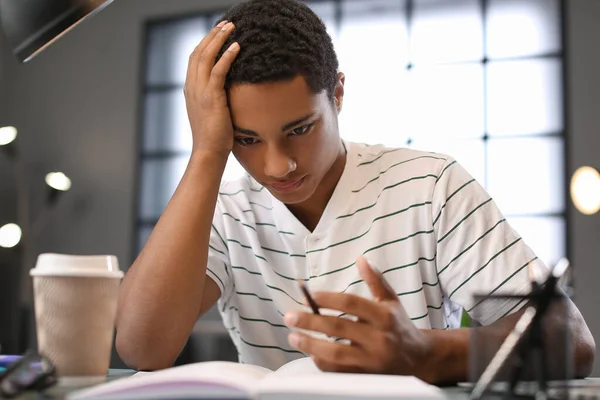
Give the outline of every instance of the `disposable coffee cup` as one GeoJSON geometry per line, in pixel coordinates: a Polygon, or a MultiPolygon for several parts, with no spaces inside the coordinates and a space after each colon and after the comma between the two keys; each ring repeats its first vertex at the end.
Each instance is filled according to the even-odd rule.
{"type": "Polygon", "coordinates": [[[67,385],[88,384],[103,381],[109,368],[116,314],[119,284],[124,274],[120,271],[116,256],[83,256],[52,254],[43,254],[38,257],[35,268],[30,271],[33,281],[38,351],[53,363],[62,383],[67,385]]]}

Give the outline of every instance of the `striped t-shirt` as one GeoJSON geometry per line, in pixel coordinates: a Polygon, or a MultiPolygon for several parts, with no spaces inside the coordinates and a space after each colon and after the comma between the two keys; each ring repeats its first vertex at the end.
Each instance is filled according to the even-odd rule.
{"type": "Polygon", "coordinates": [[[476,302],[471,295],[508,291],[521,294],[530,288],[527,267],[532,262],[541,263],[529,248],[507,222],[485,190],[450,156],[407,149],[347,143],[347,157],[344,171],[316,228],[311,232],[279,201],[249,176],[221,185],[211,232],[207,274],[219,285],[221,296],[218,305],[224,322],[238,351],[240,362],[255,364],[274,369],[294,359],[305,356],[288,344],[289,329],[284,325],[283,315],[290,310],[305,309],[296,280],[304,280],[311,290],[352,293],[372,299],[366,283],[361,280],[354,260],[363,253],[381,272],[394,289],[412,322],[419,328],[450,329],[459,327],[462,309],[482,324],[487,325],[518,309],[519,304],[512,302],[476,302]]]}

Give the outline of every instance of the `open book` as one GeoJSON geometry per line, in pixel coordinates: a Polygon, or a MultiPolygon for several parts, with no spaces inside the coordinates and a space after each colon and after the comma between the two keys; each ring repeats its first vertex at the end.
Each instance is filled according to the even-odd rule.
{"type": "Polygon", "coordinates": [[[309,357],[290,362],[274,372],[258,366],[228,362],[202,362],[149,373],[139,373],[132,376],[75,392],[67,396],[67,400],[160,399],[237,399],[260,400],[347,399],[358,400],[387,399],[445,399],[440,389],[411,376],[401,376],[327,373],[320,372],[309,357]]]}

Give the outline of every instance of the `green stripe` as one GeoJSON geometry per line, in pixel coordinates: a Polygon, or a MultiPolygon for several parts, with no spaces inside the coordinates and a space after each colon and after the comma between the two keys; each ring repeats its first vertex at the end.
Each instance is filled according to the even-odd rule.
{"type": "Polygon", "coordinates": [[[360,212],[371,208],[377,205],[377,203],[384,191],[388,190],[403,184],[414,180],[418,180],[425,179],[429,177],[437,178],[437,176],[432,174],[426,174],[428,175],[414,177],[388,186],[384,187],[377,197],[375,203],[365,207],[361,208],[350,214],[339,216],[335,219],[340,219],[350,217],[360,212]]]}
{"type": "Polygon", "coordinates": [[[229,250],[227,244],[220,233],[219,232],[215,226],[214,223],[211,223],[211,225],[214,230],[224,245],[227,249],[228,250],[229,250]]]}
{"type": "Polygon", "coordinates": [[[357,168],[358,167],[365,165],[371,164],[373,163],[382,157],[383,155],[401,150],[403,149],[401,148],[397,148],[395,149],[387,150],[383,151],[376,156],[377,157],[369,161],[358,164],[357,168]]]}
{"type": "Polygon", "coordinates": [[[407,295],[415,294],[420,292],[423,291],[424,287],[425,286],[422,286],[418,289],[406,292],[401,293],[397,293],[397,297],[401,297],[407,295]]]}
{"type": "MultiPolygon", "coordinates": [[[[369,249],[362,253],[363,256],[370,252],[388,245],[400,242],[411,238],[421,234],[429,234],[433,233],[433,230],[429,231],[419,231],[415,233],[405,237],[392,241],[384,243],[378,246],[373,247],[369,249]]],[[[350,268],[355,265],[355,262],[347,266],[319,275],[314,276],[310,276],[310,279],[318,278],[336,273],[350,268]]]]}
{"type": "Polygon", "coordinates": [[[439,307],[438,305],[437,307],[435,306],[427,305],[427,308],[432,309],[440,310],[444,304],[443,300],[439,307]]]}
{"type": "Polygon", "coordinates": [[[441,216],[443,210],[446,206],[449,200],[453,197],[459,192],[463,189],[470,184],[476,180],[472,179],[464,184],[455,191],[446,199],[444,204],[441,208],[438,214],[433,223],[434,226],[438,221],[441,216]]]}
{"type": "Polygon", "coordinates": [[[285,291],[279,288],[265,283],[265,287],[266,286],[271,289],[278,291],[284,294],[297,304],[303,306],[305,305],[290,295],[285,291]]]}
{"type": "Polygon", "coordinates": [[[241,320],[253,322],[261,322],[266,323],[274,327],[277,327],[289,329],[286,325],[272,323],[272,322],[262,319],[257,319],[244,317],[238,314],[238,315],[241,320]]]}
{"type": "Polygon", "coordinates": [[[211,245],[209,243],[209,248],[223,255],[227,255],[225,253],[217,249],[211,245]]]}
{"type": "MultiPolygon", "coordinates": [[[[294,278],[283,275],[273,269],[271,269],[275,274],[287,280],[296,281],[307,281],[310,279],[298,278],[294,278]]],[[[233,266],[230,268],[236,269],[243,270],[253,275],[257,275],[262,276],[262,273],[249,270],[243,267],[239,266],[233,266]]]]}
{"type": "Polygon", "coordinates": [[[462,251],[455,257],[443,268],[438,272],[438,276],[442,273],[455,261],[472,248],[481,240],[488,234],[491,232],[498,226],[502,223],[506,221],[506,219],[502,219],[496,223],[493,227],[488,230],[482,235],[478,238],[470,245],[462,251]]]}
{"type": "MultiPolygon", "coordinates": [[[[419,262],[424,260],[430,262],[436,259],[435,258],[429,259],[422,257],[415,262],[408,264],[403,265],[386,270],[381,272],[382,276],[389,272],[405,268],[412,266],[418,265],[419,262]]],[[[345,289],[340,293],[345,293],[350,287],[365,281],[361,279],[360,279],[349,284],[346,289],[345,289]]],[[[425,285],[431,286],[435,286],[440,283],[439,282],[439,278],[437,284],[422,283],[425,285]]]]}
{"type": "Polygon", "coordinates": [[[380,172],[379,172],[378,176],[368,181],[362,188],[355,190],[351,191],[354,193],[358,192],[362,190],[371,183],[377,181],[382,175],[386,173],[393,168],[400,165],[413,161],[420,159],[426,158],[442,160],[446,159],[432,156],[420,156],[415,158],[414,158],[400,162],[397,163],[392,165],[386,169],[380,172]]]}
{"type": "Polygon", "coordinates": [[[276,227],[276,225],[275,224],[267,223],[256,222],[256,225],[259,226],[267,226],[276,227]]]}
{"type": "Polygon", "coordinates": [[[263,250],[272,252],[285,255],[291,255],[288,252],[274,249],[269,248],[262,246],[261,247],[263,250]]]}
{"type": "Polygon", "coordinates": [[[449,164],[443,169],[438,178],[436,181],[436,183],[441,179],[443,175],[446,171],[447,170],[452,166],[457,163],[457,161],[453,161],[453,162],[449,164]]]}
{"type": "Polygon", "coordinates": [[[449,231],[440,239],[439,239],[437,243],[439,244],[440,243],[446,238],[455,230],[467,219],[476,212],[476,211],[492,201],[492,199],[490,198],[478,206],[470,212],[449,231]]]}
{"type": "Polygon", "coordinates": [[[226,196],[234,196],[240,193],[244,192],[244,189],[241,189],[236,192],[232,193],[219,192],[219,195],[226,196]]]}
{"type": "Polygon", "coordinates": [[[418,265],[419,262],[424,261],[433,262],[436,258],[436,256],[432,257],[434,258],[429,259],[425,257],[421,257],[416,261],[412,263],[399,266],[395,267],[382,271],[382,274],[385,274],[389,272],[405,268],[412,266],[418,265]]]}
{"type": "MultiPolygon", "coordinates": [[[[517,274],[525,268],[534,261],[538,259],[538,257],[534,257],[529,261],[519,268],[503,281],[490,292],[489,291],[488,296],[490,296],[494,294],[497,290],[505,284],[517,274]]],[[[481,303],[487,299],[483,298],[476,304],[466,311],[469,313],[475,308],[481,304],[481,303]]]]}
{"type": "Polygon", "coordinates": [[[245,223],[239,219],[230,214],[226,212],[221,215],[227,216],[231,218],[242,225],[251,229],[255,231],[256,233],[256,229],[252,226],[248,224],[245,223]]]}
{"type": "Polygon", "coordinates": [[[207,272],[209,272],[216,277],[216,278],[221,285],[221,290],[224,291],[225,291],[225,285],[219,276],[212,271],[211,269],[207,267],[207,272]]]}
{"type": "Polygon", "coordinates": [[[249,202],[249,204],[253,205],[258,206],[265,209],[271,211],[269,210],[273,210],[273,207],[269,207],[253,202],[249,202]]]}
{"type": "MultiPolygon", "coordinates": [[[[229,239],[228,237],[227,241],[230,242],[232,242],[237,244],[244,248],[252,250],[252,247],[250,246],[244,245],[238,241],[233,239],[229,239]]],[[[267,261],[266,258],[256,254],[252,251],[252,252],[256,258],[263,259],[261,260],[267,261]]]]}
{"type": "Polygon", "coordinates": [[[262,192],[264,190],[264,186],[259,189],[250,188],[251,191],[255,192],[259,193],[257,192],[262,192]]]}
{"type": "Polygon", "coordinates": [[[422,319],[428,316],[429,315],[428,312],[427,313],[421,316],[417,317],[415,317],[411,318],[411,321],[414,321],[422,319]]]}
{"type": "Polygon", "coordinates": [[[233,266],[230,268],[235,269],[243,270],[253,275],[256,275],[261,276],[263,275],[259,272],[252,271],[240,266],[233,266]]]}
{"type": "Polygon", "coordinates": [[[426,202],[424,203],[420,203],[414,204],[408,207],[389,214],[378,217],[373,220],[368,230],[362,234],[353,238],[348,239],[328,246],[324,248],[307,251],[306,254],[309,254],[323,251],[340,245],[348,243],[361,238],[368,234],[371,230],[374,222],[381,220],[403,213],[413,208],[420,207],[432,204],[431,202],[426,202]]]}
{"type": "Polygon", "coordinates": [[[266,301],[273,302],[273,300],[269,298],[263,298],[254,293],[248,292],[241,292],[238,291],[234,292],[238,295],[247,296],[252,296],[256,297],[261,300],[266,301]]]}
{"type": "Polygon", "coordinates": [[[524,301],[527,300],[524,298],[519,301],[510,309],[504,314],[498,319],[500,320],[504,318],[508,315],[524,301]]]}
{"type": "MultiPolygon", "coordinates": [[[[246,223],[230,214],[225,212],[221,215],[227,216],[231,218],[236,221],[242,225],[251,229],[255,231],[256,233],[256,229],[252,226],[246,223]]],[[[276,228],[278,227],[274,224],[268,223],[256,222],[255,225],[258,226],[268,226],[276,228]]],[[[290,232],[282,231],[278,231],[278,233],[291,235],[295,235],[294,233],[290,232]]],[[[253,214],[253,210],[247,210],[243,212],[252,212],[253,214]]],[[[218,236],[221,237],[221,235],[218,236]]],[[[223,240],[222,237],[221,240],[223,240]]]]}
{"type": "Polygon", "coordinates": [[[293,350],[283,349],[283,348],[276,346],[259,345],[248,342],[240,336],[240,340],[246,344],[252,347],[268,349],[272,349],[279,350],[283,351],[287,353],[291,353],[304,355],[305,354],[295,350],[293,350]]]}
{"type": "Polygon", "coordinates": [[[448,297],[449,298],[450,298],[462,287],[468,282],[476,275],[484,269],[496,258],[501,254],[507,250],[521,240],[521,238],[518,238],[503,249],[490,258],[486,264],[485,264],[477,270],[462,283],[456,288],[452,292],[448,297]]]}
{"type": "Polygon", "coordinates": [[[223,261],[224,267],[224,269],[228,277],[230,278],[230,274],[228,270],[227,264],[224,262],[223,261]]]}

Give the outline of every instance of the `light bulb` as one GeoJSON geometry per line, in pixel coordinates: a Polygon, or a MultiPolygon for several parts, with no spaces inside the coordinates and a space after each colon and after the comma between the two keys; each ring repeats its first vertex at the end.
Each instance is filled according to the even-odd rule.
{"type": "Polygon", "coordinates": [[[46,175],[45,182],[46,180],[47,185],[56,190],[61,191],[68,191],[71,187],[71,181],[64,173],[60,172],[54,172],[46,175]]]}
{"type": "Polygon", "coordinates": [[[16,128],[12,126],[6,126],[4,127],[0,127],[0,146],[8,145],[16,139],[17,135],[18,132],[16,128]]]}
{"type": "Polygon", "coordinates": [[[16,246],[21,240],[22,232],[19,226],[13,223],[9,223],[11,224],[7,224],[0,228],[0,247],[7,248],[12,248],[16,246]]]}
{"type": "Polygon", "coordinates": [[[588,215],[594,214],[600,210],[600,174],[593,167],[584,166],[576,170],[571,180],[571,185],[570,189],[571,193],[571,197],[576,208],[582,213],[588,215]]]}

